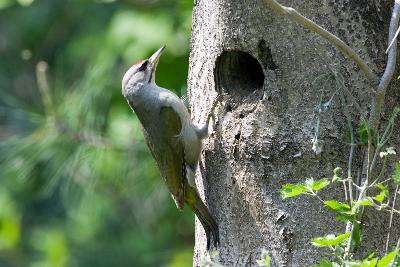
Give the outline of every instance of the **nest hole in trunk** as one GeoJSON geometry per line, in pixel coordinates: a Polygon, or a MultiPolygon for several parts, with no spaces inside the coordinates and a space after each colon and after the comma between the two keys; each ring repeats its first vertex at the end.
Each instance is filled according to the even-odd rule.
{"type": "Polygon", "coordinates": [[[217,90],[221,93],[232,95],[246,95],[263,88],[264,80],[265,77],[261,66],[257,59],[256,59],[248,53],[237,50],[233,50],[229,51],[225,51],[217,58],[214,73],[217,90]]]}

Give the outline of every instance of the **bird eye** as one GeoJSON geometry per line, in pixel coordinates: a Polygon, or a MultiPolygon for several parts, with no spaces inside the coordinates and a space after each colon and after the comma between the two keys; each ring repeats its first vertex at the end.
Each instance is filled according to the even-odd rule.
{"type": "Polygon", "coordinates": [[[145,70],[146,66],[147,68],[148,62],[147,60],[145,61],[144,62],[139,68],[138,71],[142,71],[145,70]]]}

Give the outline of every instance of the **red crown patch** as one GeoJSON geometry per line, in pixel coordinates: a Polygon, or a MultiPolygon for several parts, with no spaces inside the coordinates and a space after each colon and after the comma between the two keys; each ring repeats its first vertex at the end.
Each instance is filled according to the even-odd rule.
{"type": "Polygon", "coordinates": [[[141,60],[132,65],[132,67],[137,65],[141,65],[139,64],[143,63],[144,60],[141,60]]]}

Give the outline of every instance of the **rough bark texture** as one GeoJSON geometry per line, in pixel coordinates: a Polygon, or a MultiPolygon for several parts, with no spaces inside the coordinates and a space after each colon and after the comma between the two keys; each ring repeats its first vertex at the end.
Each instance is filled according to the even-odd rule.
{"type": "MultiPolygon", "coordinates": [[[[197,0],[193,14],[193,27],[188,85],[191,110],[195,121],[203,122],[215,96],[222,93],[227,95],[216,111],[217,121],[212,135],[206,142],[197,182],[201,192],[205,191],[206,201],[219,224],[221,239],[218,261],[227,266],[257,266],[255,261],[263,247],[269,251],[274,266],[309,266],[322,256],[323,252],[310,246],[310,238],[336,232],[344,232],[345,225],[334,221],[334,217],[315,198],[303,197],[292,200],[282,200],[278,192],[283,184],[304,181],[305,177],[329,177],[336,166],[346,168],[349,148],[342,139],[347,128],[340,97],[334,97],[332,109],[321,114],[320,140],[323,152],[317,156],[311,149],[315,123],[314,111],[322,92],[325,103],[333,93],[329,86],[323,91],[320,86],[313,86],[313,81],[318,77],[329,72],[327,65],[344,76],[347,86],[363,110],[367,112],[371,99],[367,88],[369,84],[352,62],[347,59],[336,49],[294,23],[273,13],[264,6],[263,1],[227,0],[197,0]]],[[[329,0],[315,1],[291,0],[281,3],[292,7],[337,35],[355,49],[378,75],[384,70],[388,23],[390,19],[391,1],[373,1],[329,0]]],[[[387,219],[378,221],[376,213],[367,213],[365,230],[368,237],[361,251],[367,252],[372,249],[383,250],[387,219]]],[[[204,234],[200,224],[196,222],[195,266],[206,256],[204,234]]],[[[326,199],[343,197],[342,186],[325,191],[326,199]]],[[[357,149],[352,169],[357,170],[362,164],[362,151],[357,149]]],[[[360,113],[350,103],[349,108],[353,115],[353,125],[357,127],[360,113]]],[[[393,83],[389,92],[394,98],[393,90],[399,86],[393,83]]],[[[397,102],[392,100],[389,106],[397,102]]]]}

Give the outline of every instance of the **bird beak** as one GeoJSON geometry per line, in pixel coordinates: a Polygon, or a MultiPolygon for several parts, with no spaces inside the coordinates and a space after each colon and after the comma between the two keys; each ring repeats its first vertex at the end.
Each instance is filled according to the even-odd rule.
{"type": "Polygon", "coordinates": [[[157,50],[149,59],[149,63],[151,64],[153,72],[154,72],[156,68],[160,57],[166,46],[164,44],[164,46],[157,50]]]}

